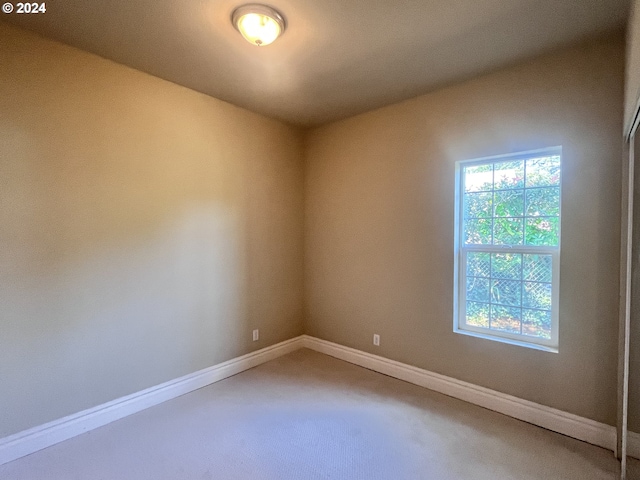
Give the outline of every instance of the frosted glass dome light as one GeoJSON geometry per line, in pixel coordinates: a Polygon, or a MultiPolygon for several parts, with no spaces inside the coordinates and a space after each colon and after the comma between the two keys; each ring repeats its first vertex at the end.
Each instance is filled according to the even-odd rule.
{"type": "Polygon", "coordinates": [[[255,4],[249,4],[238,7],[232,14],[232,22],[234,26],[248,42],[258,46],[265,46],[270,44],[278,38],[285,30],[285,22],[283,16],[274,9],[265,5],[255,4]]]}

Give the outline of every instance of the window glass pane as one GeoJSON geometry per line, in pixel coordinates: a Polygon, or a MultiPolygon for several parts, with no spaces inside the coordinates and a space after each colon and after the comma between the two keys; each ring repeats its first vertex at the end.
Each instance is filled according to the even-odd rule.
{"type": "Polygon", "coordinates": [[[560,156],[556,155],[555,156],[551,156],[529,159],[526,162],[526,187],[534,187],[545,186],[560,185],[560,156]]]}
{"type": "Polygon", "coordinates": [[[492,254],[491,271],[491,275],[493,278],[521,280],[521,276],[522,254],[501,253],[492,254]]]}
{"type": "Polygon", "coordinates": [[[466,323],[473,326],[480,327],[489,328],[489,306],[488,304],[472,302],[467,302],[466,307],[466,323]]]}
{"type": "Polygon", "coordinates": [[[506,191],[499,191],[495,192],[495,204],[494,215],[497,217],[521,217],[524,213],[524,190],[508,190],[506,191]]]}
{"type": "Polygon", "coordinates": [[[547,255],[525,254],[523,260],[524,265],[523,278],[528,281],[539,282],[552,282],[552,259],[551,255],[547,255]]]}
{"type": "Polygon", "coordinates": [[[521,309],[519,308],[509,307],[497,305],[492,305],[491,310],[491,318],[490,327],[492,330],[496,330],[519,334],[521,331],[521,309]]]}
{"type": "Polygon", "coordinates": [[[464,168],[464,176],[465,192],[472,192],[493,190],[493,165],[491,164],[477,166],[464,168]]]}
{"type": "Polygon", "coordinates": [[[496,163],[494,167],[495,171],[494,189],[505,189],[522,188],[524,185],[524,161],[513,161],[511,162],[504,162],[496,163]]]}
{"type": "Polygon", "coordinates": [[[467,254],[467,267],[466,274],[470,276],[489,278],[490,274],[490,253],[471,252],[467,254]]]}
{"type": "Polygon", "coordinates": [[[473,219],[465,221],[465,244],[491,244],[491,229],[492,221],[489,219],[473,219]]]}
{"type": "Polygon", "coordinates": [[[558,216],[560,212],[560,196],[559,187],[552,187],[548,188],[544,188],[527,190],[526,197],[526,216],[558,216]]]}
{"type": "Polygon", "coordinates": [[[491,291],[491,295],[492,303],[513,306],[521,306],[521,282],[508,280],[492,280],[491,291]]]}
{"type": "Polygon", "coordinates": [[[525,241],[526,245],[545,246],[558,246],[559,230],[559,217],[532,217],[526,219],[525,241]]]}
{"type": "Polygon", "coordinates": [[[518,154],[521,159],[504,161],[502,156],[481,165],[462,166],[461,178],[464,190],[460,193],[462,223],[459,240],[460,254],[465,263],[460,266],[461,284],[459,318],[460,324],[481,328],[495,336],[512,337],[498,332],[520,335],[534,342],[550,339],[557,328],[552,306],[554,290],[553,285],[554,247],[559,247],[560,221],[560,206],[561,156],[554,153],[540,153],[535,158],[528,158],[518,154]],[[529,253],[518,252],[518,246],[547,247],[552,248],[529,249],[529,253]]]}
{"type": "Polygon", "coordinates": [[[469,301],[476,301],[489,303],[490,299],[490,281],[491,280],[477,277],[467,277],[467,288],[466,299],[469,301]]]}
{"type": "Polygon", "coordinates": [[[483,193],[469,193],[465,194],[464,217],[467,218],[477,217],[490,218],[492,215],[492,202],[493,194],[490,192],[485,192],[483,193]]]}
{"type": "Polygon", "coordinates": [[[547,310],[551,309],[552,288],[550,283],[540,283],[524,282],[523,287],[523,306],[525,307],[542,309],[547,310]]]}
{"type": "Polygon", "coordinates": [[[525,335],[547,339],[551,339],[551,311],[523,309],[522,326],[522,333],[525,335]]]}
{"type": "Polygon", "coordinates": [[[494,230],[493,243],[497,245],[521,245],[523,242],[523,218],[496,218],[494,221],[494,230]]]}

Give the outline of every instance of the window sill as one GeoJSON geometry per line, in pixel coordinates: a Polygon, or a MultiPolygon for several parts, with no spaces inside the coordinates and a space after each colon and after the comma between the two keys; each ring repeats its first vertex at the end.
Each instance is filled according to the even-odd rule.
{"type": "Polygon", "coordinates": [[[559,353],[558,348],[522,341],[502,337],[486,334],[454,328],[454,333],[456,333],[474,337],[508,344],[553,353],[559,353]]]}

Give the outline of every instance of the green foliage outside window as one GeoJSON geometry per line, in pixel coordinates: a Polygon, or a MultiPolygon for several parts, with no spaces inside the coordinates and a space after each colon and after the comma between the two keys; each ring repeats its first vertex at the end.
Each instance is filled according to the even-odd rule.
{"type": "Polygon", "coordinates": [[[465,168],[464,174],[465,182],[464,207],[465,229],[464,244],[524,245],[557,246],[559,237],[560,193],[560,156],[554,156],[519,161],[498,163],[465,168]]]}

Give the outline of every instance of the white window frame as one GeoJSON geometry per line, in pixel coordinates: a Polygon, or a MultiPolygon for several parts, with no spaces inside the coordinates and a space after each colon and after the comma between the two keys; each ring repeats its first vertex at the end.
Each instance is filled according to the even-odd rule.
{"type": "Polygon", "coordinates": [[[559,346],[559,293],[562,210],[562,147],[554,147],[456,162],[455,198],[454,291],[454,332],[506,343],[557,353],[559,346]],[[553,247],[545,246],[511,245],[465,245],[463,240],[464,230],[464,189],[463,167],[523,160],[554,155],[559,155],[561,164],[560,183],[560,210],[558,232],[558,245],[553,247]],[[546,339],[494,330],[466,324],[466,260],[468,252],[504,253],[543,254],[552,256],[552,301],[550,339],[546,339]]]}

